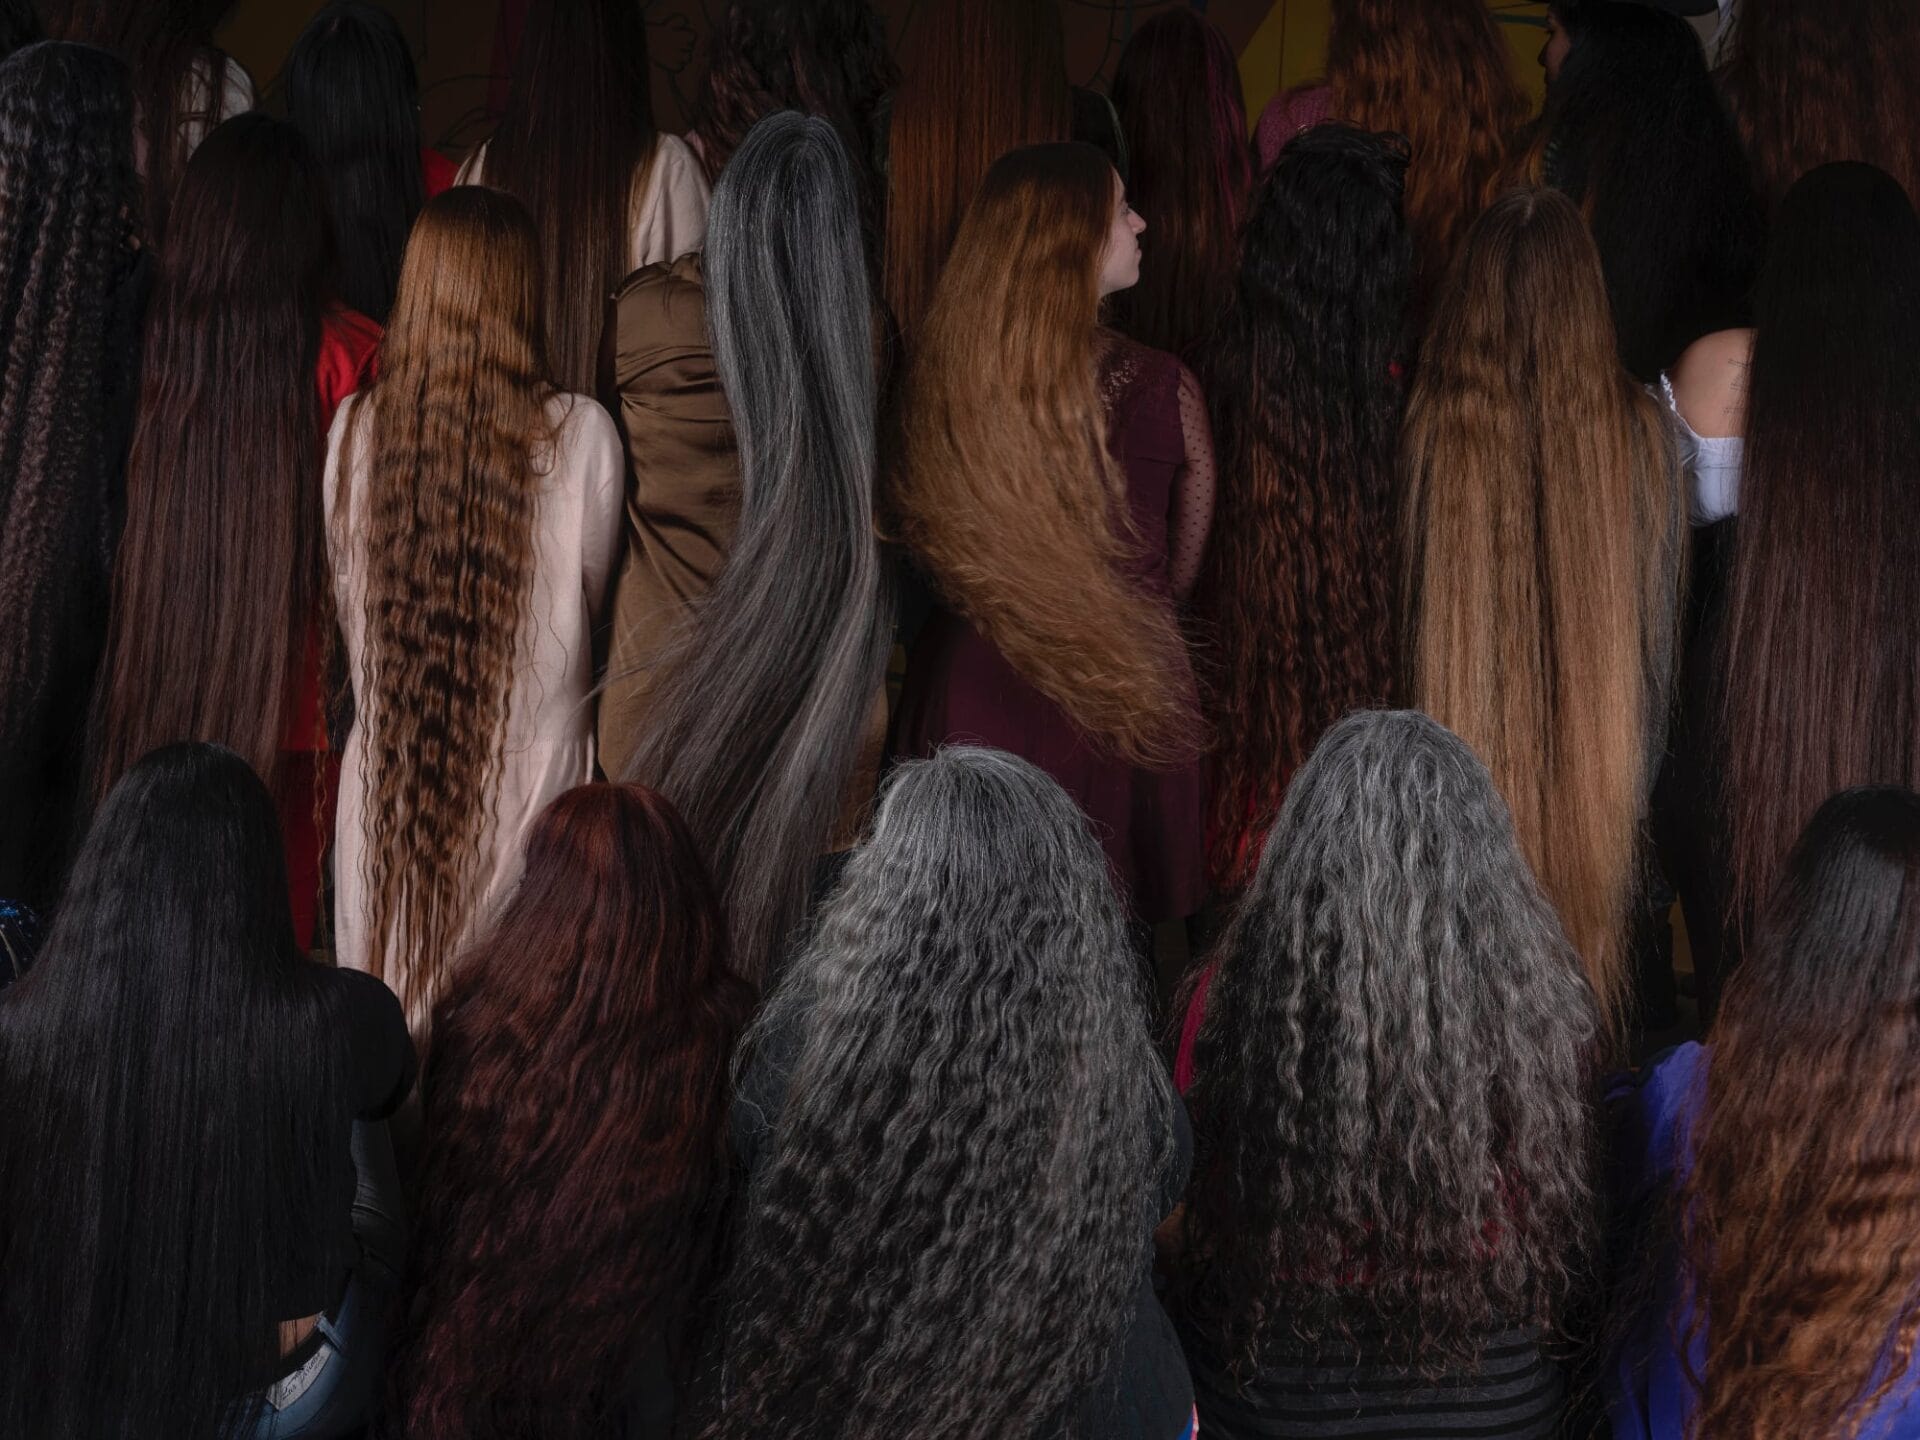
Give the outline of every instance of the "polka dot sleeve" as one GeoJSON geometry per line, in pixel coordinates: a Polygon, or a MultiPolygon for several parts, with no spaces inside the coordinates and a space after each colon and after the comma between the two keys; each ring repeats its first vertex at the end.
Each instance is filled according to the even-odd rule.
{"type": "Polygon", "coordinates": [[[1205,557],[1215,506],[1215,457],[1208,409],[1196,378],[1183,366],[1179,378],[1178,403],[1185,448],[1185,461],[1175,480],[1170,502],[1169,531],[1169,574],[1175,597],[1184,602],[1197,583],[1205,557]]]}

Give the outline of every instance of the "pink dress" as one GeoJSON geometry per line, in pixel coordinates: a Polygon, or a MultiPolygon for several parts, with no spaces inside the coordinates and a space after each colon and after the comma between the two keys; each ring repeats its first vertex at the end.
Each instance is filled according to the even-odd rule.
{"type": "MultiPolygon", "coordinates": [[[[924,757],[948,742],[991,745],[1021,756],[1045,770],[1075,798],[1092,823],[1135,920],[1151,923],[1192,915],[1205,900],[1205,797],[1199,761],[1166,770],[1142,770],[1095,747],[1060,708],[1026,681],[993,645],[957,614],[937,608],[912,647],[895,735],[900,753],[924,757]]],[[[1141,588],[1173,605],[1186,596],[1200,567],[1213,504],[1213,458],[1204,402],[1192,375],[1173,356],[1117,338],[1103,371],[1110,448],[1125,472],[1132,518],[1141,546],[1131,576],[1141,588]]]]}

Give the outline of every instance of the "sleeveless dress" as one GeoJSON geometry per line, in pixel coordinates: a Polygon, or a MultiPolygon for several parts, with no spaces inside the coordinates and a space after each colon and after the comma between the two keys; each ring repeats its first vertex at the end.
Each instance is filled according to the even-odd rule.
{"type": "MultiPolygon", "coordinates": [[[[938,606],[913,644],[895,732],[896,750],[920,758],[947,744],[968,743],[1005,749],[1041,767],[1073,796],[1093,825],[1134,920],[1150,924],[1196,913],[1205,899],[1205,797],[1199,760],[1164,770],[1143,770],[1101,749],[1053,702],[1034,687],[961,616],[938,606]]],[[[1110,451],[1123,470],[1138,549],[1129,571],[1133,584],[1170,607],[1176,604],[1169,549],[1204,545],[1204,518],[1197,541],[1184,518],[1177,535],[1172,519],[1179,489],[1192,478],[1187,424],[1196,391],[1186,370],[1175,357],[1116,337],[1102,367],[1110,451]]],[[[1209,453],[1204,478],[1210,511],[1212,477],[1209,453]]]]}

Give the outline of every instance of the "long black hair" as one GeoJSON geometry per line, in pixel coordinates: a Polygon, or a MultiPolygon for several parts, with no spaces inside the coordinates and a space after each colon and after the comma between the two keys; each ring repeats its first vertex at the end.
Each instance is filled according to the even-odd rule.
{"type": "Polygon", "coordinates": [[[548,353],[555,380],[563,389],[592,394],[607,297],[628,271],[633,197],[644,183],[638,168],[657,157],[658,139],[651,108],[646,26],[637,0],[549,0],[531,7],[502,117],[486,146],[483,179],[524,201],[538,229],[543,265],[548,353]]]}
{"type": "Polygon", "coordinates": [[[273,784],[308,625],[327,591],[321,507],[321,423],[315,373],[331,269],[332,240],[321,173],[306,143],[292,124],[250,112],[218,126],[189,161],[146,332],[141,397],[128,470],[126,527],[115,556],[112,619],[94,699],[94,796],[102,796],[123,771],[158,744],[195,738],[227,744],[273,784]]]}
{"type": "Polygon", "coordinates": [[[1217,641],[1207,686],[1216,738],[1212,859],[1216,881],[1232,888],[1245,883],[1289,780],[1325,729],[1351,709],[1388,703],[1395,685],[1396,449],[1404,403],[1413,252],[1402,208],[1407,161],[1405,142],[1334,123],[1306,130],[1287,145],[1251,200],[1230,301],[1200,362],[1219,456],[1218,514],[1200,600],[1217,641]]]}
{"type": "Polygon", "coordinates": [[[202,1440],[247,1431],[253,1395],[279,1364],[277,1299],[327,1166],[347,1151],[347,1100],[334,985],[294,947],[275,808],[263,782],[233,753],[202,743],[157,750],[130,771],[100,808],[37,966],[0,1001],[0,1434],[43,1440],[202,1440]]]}
{"type": "Polygon", "coordinates": [[[130,237],[137,196],[131,153],[132,100],[126,66],[105,52],[76,44],[44,43],[27,47],[0,64],[0,559],[0,842],[0,893],[25,887],[26,846],[46,847],[50,814],[62,797],[48,793],[82,717],[105,622],[112,533],[112,470],[118,463],[109,415],[126,384],[127,361],[114,353],[115,293],[133,261],[130,237]]]}
{"type": "Polygon", "coordinates": [[[1559,189],[1580,204],[1601,254],[1623,362],[1636,377],[1650,382],[1699,336],[1747,322],[1749,296],[1761,256],[1763,218],[1745,151],[1711,76],[1699,38],[1681,17],[1625,0],[1586,0],[1556,7],[1573,47],[1549,94],[1530,155],[1531,178],[1559,189]]]}
{"type": "Polygon", "coordinates": [[[44,39],[44,32],[32,0],[0,0],[0,60],[26,45],[44,39]]]}
{"type": "Polygon", "coordinates": [[[404,35],[389,11],[363,0],[334,0],[307,25],[289,55],[284,76],[289,120],[302,132],[324,171],[339,244],[337,294],[344,303],[384,325],[393,302],[406,240],[424,200],[416,65],[404,35]]]}

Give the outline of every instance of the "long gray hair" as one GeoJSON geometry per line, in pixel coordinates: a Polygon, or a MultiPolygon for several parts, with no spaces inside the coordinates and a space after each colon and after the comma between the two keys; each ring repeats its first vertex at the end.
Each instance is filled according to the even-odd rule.
{"type": "Polygon", "coordinates": [[[732,1290],[727,1396],[710,1436],[935,1440],[1039,1434],[1101,1374],[1145,1271],[1176,1101],[1151,1039],[1121,911],[1100,849],[1072,800],[1036,767],[996,750],[953,748],[896,770],[879,811],[873,838],[853,859],[812,940],[773,994],[747,1042],[748,1092],[778,1112],[753,1192],[732,1290]]]}
{"type": "Polygon", "coordinates": [[[753,127],[714,191],[704,263],[709,321],[718,376],[732,413],[742,468],[742,511],[728,562],[661,660],[650,719],[625,776],[664,793],[685,816],[727,901],[737,970],[758,982],[806,912],[814,861],[832,843],[865,725],[881,686],[893,628],[893,603],[873,523],[877,442],[872,313],[855,173],[831,124],[784,111],[753,127]]]}
{"type": "Polygon", "coordinates": [[[1224,935],[1195,1054],[1196,1180],[1186,1202],[1187,1308],[1237,1372],[1256,1371],[1266,1345],[1384,1332],[1429,1361],[1471,1352],[1494,1326],[1553,1323],[1589,1224],[1589,1091],[1598,1027],[1595,999],[1558,919],[1521,855],[1511,818],[1486,769],[1465,743],[1425,714],[1358,712],[1329,730],[1293,781],[1255,877],[1224,935]]]}

